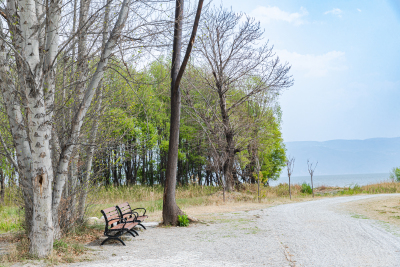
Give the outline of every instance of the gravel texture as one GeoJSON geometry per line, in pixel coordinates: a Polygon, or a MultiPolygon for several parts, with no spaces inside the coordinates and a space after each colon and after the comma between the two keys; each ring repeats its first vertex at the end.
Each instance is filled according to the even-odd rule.
{"type": "MultiPolygon", "coordinates": [[[[196,224],[186,228],[174,227],[166,227],[150,228],[145,231],[141,231],[139,237],[128,239],[126,248],[119,244],[109,244],[99,247],[97,242],[91,246],[99,256],[99,260],[72,264],[67,266],[82,266],[88,267],[107,266],[114,267],[139,265],[144,266],[400,266],[400,229],[383,223],[341,211],[339,206],[348,202],[370,198],[383,195],[357,196],[329,198],[313,201],[281,205],[261,210],[210,215],[210,223],[204,224],[196,224]]],[[[400,194],[394,194],[389,196],[400,198],[400,194]]]]}

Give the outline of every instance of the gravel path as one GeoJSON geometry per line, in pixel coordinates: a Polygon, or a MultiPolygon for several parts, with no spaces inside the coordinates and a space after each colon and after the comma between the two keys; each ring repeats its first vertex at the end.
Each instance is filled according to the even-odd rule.
{"type": "Polygon", "coordinates": [[[140,236],[128,241],[126,247],[116,244],[105,245],[101,249],[96,244],[92,248],[97,249],[96,253],[103,255],[103,259],[98,261],[77,263],[68,266],[100,267],[106,265],[112,267],[129,266],[136,264],[143,266],[323,266],[400,266],[400,229],[388,226],[379,222],[343,212],[338,209],[342,203],[380,196],[382,195],[358,196],[330,198],[313,201],[281,205],[256,211],[216,214],[210,224],[197,224],[187,228],[153,228],[140,232],[140,236]]]}

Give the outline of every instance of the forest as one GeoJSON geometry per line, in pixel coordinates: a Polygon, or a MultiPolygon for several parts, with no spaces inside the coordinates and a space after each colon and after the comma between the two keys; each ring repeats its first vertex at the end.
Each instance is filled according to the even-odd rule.
{"type": "Polygon", "coordinates": [[[50,254],[54,240],[60,237],[73,218],[84,220],[88,194],[93,188],[165,185],[164,205],[170,197],[175,198],[175,187],[194,184],[218,187],[225,191],[237,190],[241,185],[259,183],[267,187],[269,181],[278,179],[286,160],[284,143],[281,134],[281,112],[278,100],[281,93],[293,84],[289,63],[280,61],[259,23],[244,13],[235,13],[229,7],[215,6],[211,3],[183,1],[84,0],[60,1],[7,0],[1,4],[0,35],[0,59],[1,115],[0,142],[1,164],[0,173],[2,202],[6,187],[18,188],[24,210],[25,229],[29,235],[31,253],[41,258],[50,254]]]}

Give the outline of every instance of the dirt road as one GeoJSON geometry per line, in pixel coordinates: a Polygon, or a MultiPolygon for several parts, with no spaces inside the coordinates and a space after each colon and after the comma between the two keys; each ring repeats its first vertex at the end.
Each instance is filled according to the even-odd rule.
{"type": "MultiPolygon", "coordinates": [[[[85,266],[89,267],[106,266],[131,266],[135,264],[142,266],[400,266],[400,228],[370,219],[344,211],[340,207],[350,202],[377,197],[382,195],[359,196],[328,198],[312,201],[281,205],[255,211],[215,214],[208,218],[211,223],[199,224],[186,228],[153,228],[143,232],[124,247],[118,244],[105,245],[97,251],[102,255],[103,259],[99,261],[76,263],[71,266],[85,266]]],[[[400,199],[400,194],[391,194],[390,197],[396,197],[400,199]]],[[[95,243],[92,248],[99,249],[95,243]]]]}

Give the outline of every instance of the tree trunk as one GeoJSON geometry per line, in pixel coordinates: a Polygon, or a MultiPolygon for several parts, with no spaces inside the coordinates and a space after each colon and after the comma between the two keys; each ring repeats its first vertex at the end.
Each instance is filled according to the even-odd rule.
{"type": "Polygon", "coordinates": [[[3,170],[4,169],[0,168],[0,204],[3,204],[4,203],[5,193],[5,179],[4,175],[3,170]]]}
{"type": "Polygon", "coordinates": [[[142,183],[140,184],[145,185],[147,184],[146,164],[146,152],[144,142],[142,148],[143,149],[142,152],[142,183]]]}
{"type": "Polygon", "coordinates": [[[181,96],[179,85],[189,59],[191,51],[193,47],[204,0],[199,0],[198,6],[192,32],[185,56],[181,66],[179,68],[180,62],[180,57],[182,37],[183,2],[183,0],[176,0],[173,49],[171,75],[171,105],[170,132],[168,158],[166,176],[163,199],[163,223],[167,225],[171,224],[173,225],[177,225],[177,215],[183,213],[178,207],[175,200],[176,174],[176,170],[178,158],[179,132],[181,96]]]}
{"type": "MultiPolygon", "coordinates": [[[[98,117],[96,117],[93,123],[89,138],[91,139],[92,143],[87,150],[87,156],[85,170],[82,181],[81,190],[78,209],[78,219],[82,222],[84,221],[84,217],[86,201],[88,193],[90,179],[90,175],[92,167],[94,152],[95,149],[94,142],[96,142],[99,122],[98,117]]],[[[99,90],[98,96],[98,100],[96,104],[96,112],[100,117],[100,112],[102,101],[102,89],[99,90]]]]}
{"type": "MultiPolygon", "coordinates": [[[[233,182],[232,175],[233,166],[234,160],[234,141],[233,139],[234,135],[231,130],[230,119],[227,111],[226,104],[226,94],[220,94],[219,97],[222,120],[226,142],[226,149],[225,154],[226,152],[227,157],[223,165],[223,174],[225,181],[225,191],[231,191],[233,182]]],[[[219,91],[222,92],[223,88],[219,88],[219,91]]],[[[219,86],[219,82],[217,82],[217,86],[219,86]]]]}
{"type": "Polygon", "coordinates": [[[171,105],[170,128],[169,147],[166,174],[166,178],[163,199],[163,221],[164,225],[177,225],[178,214],[181,212],[175,201],[176,178],[177,172],[178,155],[179,135],[180,118],[181,98],[181,94],[179,86],[175,91],[175,83],[179,70],[181,58],[182,34],[183,6],[185,0],[176,0],[173,49],[171,75],[171,105]]]}
{"type": "Polygon", "coordinates": [[[314,199],[313,183],[313,177],[311,174],[311,179],[312,193],[314,199]]]}
{"type": "Polygon", "coordinates": [[[121,7],[118,18],[103,50],[99,61],[97,64],[96,69],[86,89],[81,103],[73,118],[69,137],[60,154],[60,159],[57,170],[56,180],[54,186],[54,193],[52,196],[52,210],[53,218],[57,218],[59,205],[61,198],[61,193],[65,183],[69,160],[80,135],[80,131],[83,123],[83,120],[90,106],[96,88],[98,88],[100,81],[103,77],[105,70],[113,50],[116,45],[126,21],[129,13],[129,6],[130,0],[124,0],[121,7]]]}

